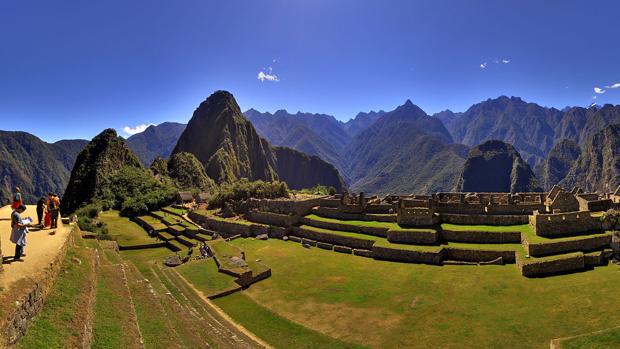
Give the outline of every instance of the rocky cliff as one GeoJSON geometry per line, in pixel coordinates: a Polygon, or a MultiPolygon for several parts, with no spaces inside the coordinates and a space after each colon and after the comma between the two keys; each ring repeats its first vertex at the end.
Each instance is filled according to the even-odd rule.
{"type": "Polygon", "coordinates": [[[259,137],[251,122],[243,116],[232,94],[225,91],[217,91],[199,106],[179,140],[172,154],[187,152],[192,154],[204,165],[207,175],[218,183],[235,181],[241,178],[270,181],[280,179],[286,181],[290,188],[297,189],[312,187],[318,184],[333,186],[340,190],[344,187],[342,179],[335,168],[318,157],[307,156],[303,153],[282,147],[273,148],[267,141],[259,137]]]}
{"type": "Polygon", "coordinates": [[[118,170],[124,166],[142,168],[140,161],[134,153],[127,147],[123,138],[117,136],[116,132],[112,129],[107,129],[95,137],[79,154],[72,172],[61,203],[61,210],[63,214],[68,214],[73,212],[83,205],[89,202],[96,196],[106,196],[109,189],[109,180],[118,170]]]}
{"type": "Polygon", "coordinates": [[[582,147],[582,151],[578,159],[562,183],[566,187],[578,186],[587,191],[609,192],[614,190],[620,183],[620,124],[615,124],[606,127],[597,133],[582,147]]]}
{"type": "Polygon", "coordinates": [[[181,135],[172,153],[186,152],[193,153],[205,168],[207,175],[219,183],[245,178],[252,180],[276,180],[278,177],[275,170],[275,160],[267,143],[259,137],[251,123],[244,118],[232,94],[225,91],[217,91],[204,101],[195,111],[185,130],[181,135]]]}
{"type": "Polygon", "coordinates": [[[567,175],[575,163],[581,153],[581,150],[578,144],[573,141],[565,138],[554,146],[549,153],[546,160],[536,172],[539,174],[539,177],[544,189],[549,190],[555,185],[561,182],[567,175]]]}
{"type": "Polygon", "coordinates": [[[492,140],[483,143],[471,149],[462,171],[461,177],[457,186],[456,190],[466,192],[530,192],[542,190],[528,164],[522,159],[520,155],[512,145],[496,140],[492,140]]]}
{"type": "Polygon", "coordinates": [[[334,187],[337,192],[342,192],[346,185],[335,167],[316,156],[311,156],[290,148],[282,147],[273,148],[276,159],[276,167],[280,180],[286,182],[289,187],[293,189],[311,188],[318,184],[334,187]]]}

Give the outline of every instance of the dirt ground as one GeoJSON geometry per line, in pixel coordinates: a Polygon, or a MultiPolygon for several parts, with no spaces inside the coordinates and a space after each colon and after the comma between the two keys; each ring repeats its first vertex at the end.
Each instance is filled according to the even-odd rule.
{"type": "MultiPolygon", "coordinates": [[[[23,262],[13,262],[13,258],[15,246],[10,240],[10,216],[12,212],[10,206],[5,206],[0,209],[0,239],[3,257],[4,257],[3,271],[0,272],[0,292],[9,289],[12,284],[23,278],[36,278],[37,274],[43,272],[46,267],[50,264],[61,249],[69,235],[70,230],[69,227],[64,227],[59,218],[58,228],[53,230],[47,229],[42,230],[31,228],[30,232],[27,236],[27,244],[25,248],[26,257],[23,257],[23,262]],[[55,234],[51,235],[54,230],[55,234]]],[[[27,210],[22,215],[22,217],[32,217],[36,224],[36,211],[35,206],[28,206],[27,210]]]]}

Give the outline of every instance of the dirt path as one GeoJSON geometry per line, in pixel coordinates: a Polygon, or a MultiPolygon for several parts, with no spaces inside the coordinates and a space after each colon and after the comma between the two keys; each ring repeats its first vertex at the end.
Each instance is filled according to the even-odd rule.
{"type": "MultiPolygon", "coordinates": [[[[49,229],[41,230],[31,229],[27,237],[27,244],[25,248],[26,257],[23,262],[12,262],[12,258],[15,246],[10,240],[11,227],[10,226],[10,216],[12,212],[10,206],[5,206],[0,209],[0,237],[2,252],[6,261],[2,272],[0,272],[0,286],[4,291],[17,281],[23,278],[37,278],[39,273],[44,273],[45,269],[52,262],[64,245],[69,236],[70,228],[63,226],[60,220],[53,236],[49,234],[53,231],[49,229]]],[[[28,206],[27,210],[21,215],[24,217],[32,217],[36,222],[36,210],[35,206],[28,206]]]]}

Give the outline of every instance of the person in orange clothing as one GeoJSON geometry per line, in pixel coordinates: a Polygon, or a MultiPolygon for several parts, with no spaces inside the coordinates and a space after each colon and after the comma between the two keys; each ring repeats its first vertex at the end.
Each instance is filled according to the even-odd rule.
{"type": "Polygon", "coordinates": [[[57,195],[52,193],[49,193],[49,197],[47,205],[47,209],[50,215],[51,219],[51,229],[56,229],[59,216],[60,201],[57,195]]]}
{"type": "Polygon", "coordinates": [[[20,187],[15,187],[15,193],[13,197],[13,201],[11,206],[13,210],[16,210],[21,204],[22,206],[23,199],[22,201],[22,196],[20,187]]]}

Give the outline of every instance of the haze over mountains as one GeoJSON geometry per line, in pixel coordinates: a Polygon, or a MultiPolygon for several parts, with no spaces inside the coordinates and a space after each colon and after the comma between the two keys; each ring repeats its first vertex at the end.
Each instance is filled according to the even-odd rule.
{"type": "MultiPolygon", "coordinates": [[[[127,145],[147,168],[158,157],[166,159],[173,153],[186,151],[194,154],[204,167],[209,177],[218,182],[244,177],[252,179],[284,179],[295,189],[315,183],[317,179],[341,189],[347,187],[353,191],[379,194],[398,193],[425,193],[458,189],[470,149],[490,140],[499,140],[513,146],[535,177],[530,187],[548,189],[558,182],[566,186],[578,185],[589,190],[612,190],[618,183],[620,145],[617,140],[618,127],[613,125],[620,124],[620,106],[568,107],[560,110],[526,102],[519,98],[503,96],[478,103],[463,112],[443,111],[430,116],[409,100],[391,111],[363,112],[345,123],[329,115],[298,112],[293,114],[283,110],[271,113],[251,109],[242,114],[230,93],[219,92],[213,95],[221,105],[207,108],[206,101],[198,107],[188,127],[179,123],[164,123],[127,138],[127,145]]],[[[50,145],[27,133],[1,132],[0,137],[0,152],[4,153],[0,179],[1,199],[7,201],[15,183],[34,183],[26,189],[29,200],[48,191],[62,192],[78,153],[87,142],[83,140],[61,141],[50,145]]]]}

